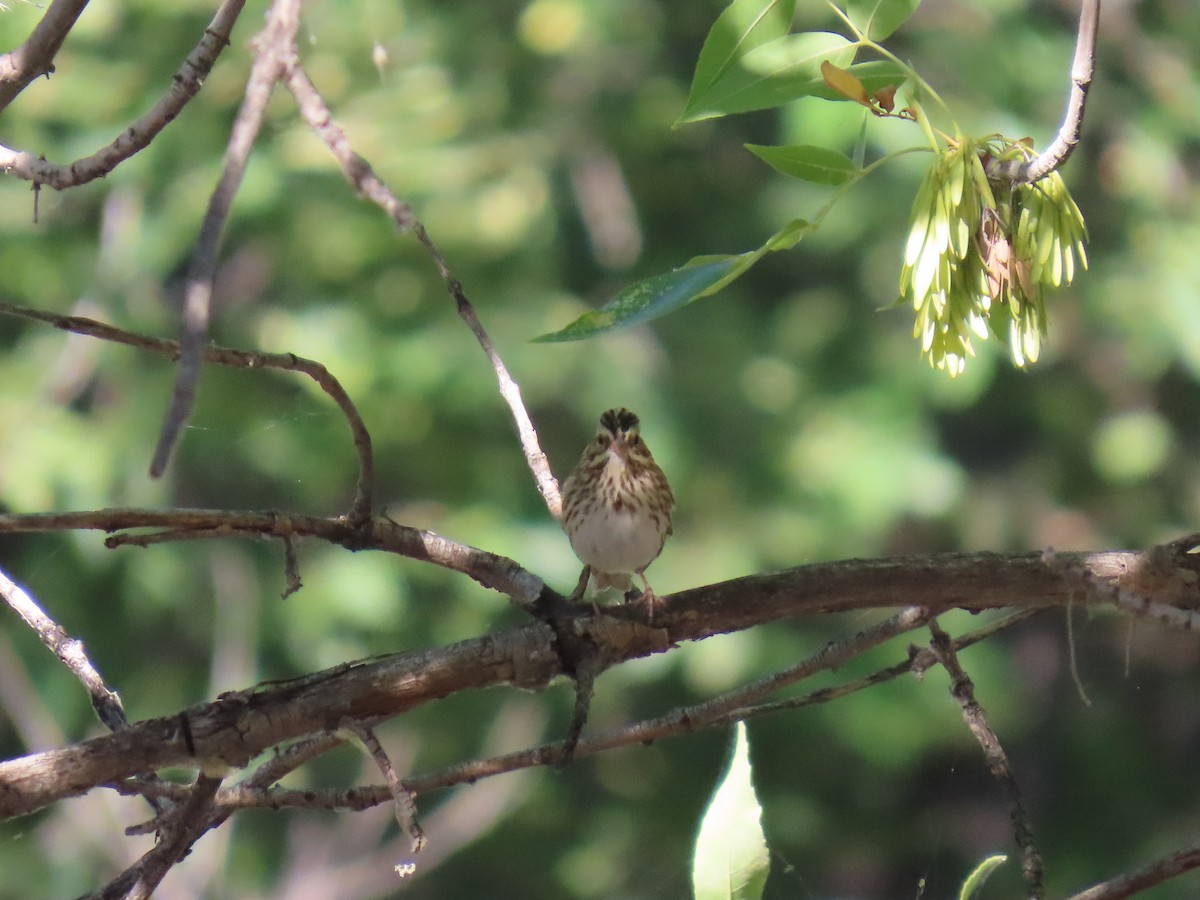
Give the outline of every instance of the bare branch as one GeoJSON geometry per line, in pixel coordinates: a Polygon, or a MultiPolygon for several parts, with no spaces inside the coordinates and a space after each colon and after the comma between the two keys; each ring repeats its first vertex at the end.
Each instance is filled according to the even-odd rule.
{"type": "MultiPolygon", "coordinates": [[[[571,630],[595,644],[611,664],[667,651],[676,644],[780,619],[868,608],[892,608],[913,599],[936,611],[954,607],[973,610],[1021,605],[1024,609],[1066,605],[1072,587],[1038,555],[949,554],[937,556],[820,564],[769,575],[751,576],[663,597],[654,628],[646,627],[641,607],[617,607],[596,616],[587,605],[563,615],[552,628],[539,622],[432,650],[348,664],[304,678],[231,693],[175,716],[138,723],[120,733],[0,764],[0,818],[30,812],[63,797],[168,765],[195,765],[200,761],[243,768],[253,756],[277,744],[334,729],[344,720],[389,717],[456,692],[505,684],[536,690],[567,674],[558,634],[571,630]]],[[[103,526],[136,517],[143,525],[161,524],[177,513],[118,511],[50,517],[0,516],[0,531],[103,526]]],[[[1136,581],[1147,566],[1166,571],[1160,547],[1155,551],[1062,555],[1108,581],[1136,581]]],[[[352,534],[345,523],[290,518],[295,533],[352,534]]],[[[1185,555],[1171,560],[1195,603],[1195,558],[1185,555]]],[[[266,530],[269,515],[225,513],[229,521],[266,530]]],[[[386,523],[374,522],[372,538],[384,542],[394,537],[386,523]]],[[[193,511],[197,524],[208,525],[215,514],[193,511]]],[[[650,729],[638,732],[638,740],[653,740],[659,735],[650,729]]],[[[557,762],[560,742],[541,763],[557,762]]],[[[580,753],[597,744],[581,740],[580,753]]]]}
{"type": "MultiPolygon", "coordinates": [[[[0,533],[37,533],[79,530],[119,531],[132,528],[165,528],[172,539],[232,537],[312,537],[353,549],[376,549],[423,561],[467,575],[484,586],[503,592],[525,607],[534,604],[546,590],[542,580],[510,559],[459,543],[434,533],[396,524],[388,520],[372,520],[365,529],[342,518],[327,518],[271,513],[185,509],[155,510],[119,509],[22,515],[0,514],[0,533]]],[[[135,542],[136,536],[119,534],[105,540],[109,547],[135,542]]],[[[152,535],[141,542],[154,542],[152,535]]]]}
{"type": "Polygon", "coordinates": [[[1180,875],[1200,867],[1200,846],[1193,846],[1170,855],[1154,862],[1139,870],[1121,875],[1071,896],[1066,900],[1123,900],[1180,875]]]}
{"type": "MultiPolygon", "coordinates": [[[[257,369],[265,368],[300,372],[311,378],[337,405],[345,417],[350,428],[359,462],[359,474],[356,494],[349,518],[357,526],[370,517],[374,476],[372,439],[356,407],[338,380],[321,363],[291,354],[274,354],[255,351],[210,346],[202,348],[202,361],[236,368],[257,369]]],[[[180,358],[180,346],[178,342],[148,336],[128,331],[84,317],[61,315],[0,302],[0,313],[47,323],[62,330],[139,348],[175,359],[180,358]]]]}
{"type": "Polygon", "coordinates": [[[928,623],[932,636],[931,649],[951,678],[951,694],[960,705],[964,720],[981,747],[986,761],[993,774],[1005,788],[1008,795],[1016,842],[1022,853],[1022,871],[1027,885],[1029,900],[1039,900],[1043,895],[1044,862],[1034,842],[1032,823],[1024,804],[1021,791],[999,738],[989,724],[986,713],[975,697],[973,683],[962,668],[950,637],[935,620],[928,623]]]}
{"type": "Polygon", "coordinates": [[[222,779],[201,772],[188,792],[187,799],[169,812],[162,823],[160,842],[99,893],[100,898],[127,897],[131,900],[145,900],[150,897],[172,867],[186,856],[193,844],[207,831],[224,821],[228,814],[213,816],[209,814],[222,779]]]}
{"type": "Polygon", "coordinates": [[[1031,159],[1017,159],[997,163],[990,175],[1010,181],[1013,185],[1035,183],[1064,165],[1079,142],[1087,98],[1095,67],[1095,52],[1100,6],[1100,0],[1081,0],[1081,12],[1071,70],[1071,86],[1066,114],[1055,139],[1045,151],[1031,159]]]}
{"type": "Polygon", "coordinates": [[[394,811],[398,824],[410,841],[411,851],[414,855],[420,853],[426,845],[427,838],[418,821],[414,794],[403,785],[391,762],[371,727],[365,723],[346,719],[342,727],[354,735],[368,754],[374,761],[383,775],[393,802],[394,811]]]}
{"type": "Polygon", "coordinates": [[[401,202],[375,173],[369,163],[353,150],[322,97],[297,61],[292,64],[286,77],[288,87],[295,98],[302,117],[324,142],[342,169],[345,176],[359,194],[379,206],[393,221],[400,231],[412,230],[433,259],[455,302],[460,317],[465,321],[489,359],[497,378],[501,395],[510,409],[529,468],[552,516],[558,521],[561,517],[561,501],[558,483],[541,448],[536,431],[523,403],[519,386],[509,373],[458,280],[451,273],[442,255],[407,203],[401,202]]]}
{"type": "Polygon", "coordinates": [[[54,0],[28,39],[16,50],[0,55],[0,111],[7,107],[26,86],[38,77],[54,72],[53,60],[71,29],[87,4],[87,0],[54,0]]]}
{"type": "MultiPolygon", "coordinates": [[[[684,735],[709,727],[720,727],[768,714],[829,702],[907,673],[924,671],[936,662],[928,649],[910,655],[904,661],[850,682],[779,701],[745,706],[738,703],[721,703],[728,708],[721,712],[710,702],[676,710],[655,719],[633,723],[580,741],[578,756],[589,756],[608,750],[684,735]]],[[[375,786],[323,791],[278,789],[266,790],[262,787],[278,779],[261,779],[258,772],[252,778],[219,791],[216,804],[223,809],[281,809],[302,808],[358,811],[389,802],[391,795],[387,788],[375,786]]],[[[414,793],[421,794],[518,770],[557,763],[563,755],[568,741],[557,741],[517,752],[473,761],[406,779],[403,786],[414,793]]],[[[181,785],[133,778],[105,785],[123,795],[183,801],[188,789],[181,785]]],[[[854,653],[841,652],[853,646],[860,652],[876,645],[872,638],[860,644],[861,636],[833,645],[842,649],[832,654],[829,647],[803,663],[813,673],[843,666],[854,653]]],[[[1035,615],[1040,610],[1021,610],[952,640],[958,651],[1035,615]]],[[[342,739],[327,735],[311,740],[339,744],[342,739]]],[[[756,685],[749,685],[749,693],[757,692],[756,685]]],[[[741,690],[724,695],[732,699],[741,690]]],[[[292,752],[290,747],[278,759],[292,752]]]]}
{"type": "MultiPolygon", "coordinates": [[[[147,146],[180,112],[199,91],[220,54],[228,44],[233,27],[247,0],[224,0],[200,40],[183,62],[173,77],[170,89],[150,110],[135,121],[108,145],[94,154],[65,165],[52,163],[32,153],[14,150],[0,145],[0,170],[35,183],[35,187],[44,184],[60,190],[84,184],[109,174],[121,163],[147,146]]],[[[0,77],[0,95],[5,87],[0,77]]],[[[1,70],[4,57],[0,57],[1,70]]]]}
{"type": "Polygon", "coordinates": [[[234,122],[225,154],[222,174],[211,197],[187,274],[183,303],[183,323],[177,373],[171,402],[165,417],[150,468],[151,477],[161,477],[182,430],[193,408],[209,323],[212,291],[223,230],[246,169],[253,144],[261,128],[264,112],[275,83],[281,77],[285,55],[293,52],[295,35],[299,24],[298,14],[299,0],[273,0],[266,26],[256,39],[257,54],[247,81],[243,103],[234,122]]]}
{"type": "Polygon", "coordinates": [[[103,678],[88,658],[82,641],[70,637],[64,629],[42,609],[30,595],[0,571],[0,594],[8,604],[35,633],[42,642],[68,669],[81,683],[89,695],[93,708],[102,723],[112,731],[117,731],[128,726],[128,721],[119,695],[108,687],[103,678]]]}

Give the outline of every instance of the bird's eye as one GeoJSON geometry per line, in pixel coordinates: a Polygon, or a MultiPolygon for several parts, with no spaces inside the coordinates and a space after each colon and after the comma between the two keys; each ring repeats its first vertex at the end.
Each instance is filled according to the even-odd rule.
{"type": "Polygon", "coordinates": [[[631,445],[635,446],[640,444],[641,442],[640,436],[637,434],[633,434],[628,437],[627,442],[631,445]]]}

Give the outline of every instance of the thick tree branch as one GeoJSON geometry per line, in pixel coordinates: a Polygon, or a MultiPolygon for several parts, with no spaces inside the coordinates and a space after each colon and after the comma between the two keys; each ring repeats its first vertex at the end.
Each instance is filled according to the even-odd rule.
{"type": "MultiPolygon", "coordinates": [[[[122,162],[146,147],[180,112],[199,91],[221,52],[228,46],[231,32],[247,0],[225,0],[220,7],[196,46],[185,59],[173,77],[170,89],[150,110],[135,121],[108,145],[92,155],[67,164],[54,164],[32,153],[14,150],[0,145],[0,170],[39,185],[44,184],[60,190],[84,184],[109,174],[122,162]]],[[[5,89],[0,77],[0,96],[5,89]]],[[[0,57],[1,70],[4,57],[0,57]]]]}
{"type": "Polygon", "coordinates": [[[38,77],[54,72],[53,60],[89,0],[54,0],[28,39],[17,49],[0,56],[0,111],[7,107],[26,86],[38,77]]]}
{"type": "Polygon", "coordinates": [[[996,163],[990,174],[994,177],[1010,181],[1013,185],[1035,183],[1064,165],[1079,142],[1087,98],[1095,67],[1095,52],[1100,6],[1100,0],[1081,0],[1081,12],[1071,70],[1071,84],[1066,114],[1055,139],[1045,151],[1030,159],[1017,159],[996,163]]]}
{"type": "MultiPolygon", "coordinates": [[[[301,679],[230,693],[179,715],[137,723],[122,732],[69,747],[0,763],[0,818],[31,812],[64,797],[163,766],[214,764],[242,767],[255,755],[276,744],[338,728],[344,720],[391,716],[460,691],[507,684],[537,690],[567,673],[554,628],[536,623],[437,649],[348,664],[301,679]]],[[[953,554],[940,556],[842,562],[807,566],[772,575],[749,576],[664,597],[652,629],[639,622],[645,611],[636,607],[616,607],[596,615],[585,605],[555,624],[585,634],[611,664],[669,650],[674,644],[781,619],[852,610],[925,604],[930,610],[1065,606],[1073,586],[1039,554],[953,554]]],[[[1056,558],[1081,566],[1103,581],[1159,585],[1162,602],[1197,605],[1196,559],[1182,551],[1168,560],[1156,552],[1115,551],[1091,554],[1063,554],[1056,558]]],[[[29,530],[31,517],[0,517],[0,530],[29,530]]]]}

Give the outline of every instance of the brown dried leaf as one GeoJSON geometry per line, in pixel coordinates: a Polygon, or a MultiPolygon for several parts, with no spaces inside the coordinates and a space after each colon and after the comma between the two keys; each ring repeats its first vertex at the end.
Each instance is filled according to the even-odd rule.
{"type": "Polygon", "coordinates": [[[888,85],[878,90],[874,93],[873,98],[880,108],[889,113],[894,110],[894,99],[897,89],[897,85],[888,85]]]}
{"type": "Polygon", "coordinates": [[[837,66],[826,60],[821,63],[821,71],[824,81],[830,88],[859,103],[871,109],[872,104],[861,81],[848,71],[837,66]]]}

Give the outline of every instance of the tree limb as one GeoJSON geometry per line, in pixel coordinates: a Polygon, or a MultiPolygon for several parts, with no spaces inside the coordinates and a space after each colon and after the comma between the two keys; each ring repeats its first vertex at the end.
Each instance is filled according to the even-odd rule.
{"type": "Polygon", "coordinates": [[[326,145],[359,195],[374,203],[390,217],[399,231],[412,230],[435,263],[456,305],[457,312],[470,329],[490,362],[497,379],[500,393],[510,410],[526,460],[549,511],[556,521],[561,519],[561,501],[559,485],[540,446],[536,430],[525,408],[518,383],[512,378],[467,296],[461,282],[453,276],[442,254],[408,204],[398,199],[365,159],[353,150],[322,97],[297,59],[292,61],[286,76],[286,82],[295,99],[302,117],[326,145]]]}
{"type": "Polygon", "coordinates": [[[54,72],[53,60],[89,0],[52,0],[49,8],[28,39],[17,49],[0,56],[0,111],[7,107],[26,86],[38,77],[54,72]]]}
{"type": "MultiPolygon", "coordinates": [[[[539,622],[431,650],[351,663],[304,678],[233,692],[174,716],[137,723],[119,733],[0,764],[0,818],[29,813],[57,800],[139,773],[174,765],[222,765],[243,768],[253,756],[280,743],[338,728],[344,720],[392,716],[456,692],[506,684],[536,691],[567,672],[552,628],[539,622]]],[[[652,629],[640,622],[645,612],[639,607],[613,607],[596,616],[587,605],[565,616],[558,626],[584,632],[612,664],[666,651],[679,642],[734,631],[770,621],[859,609],[923,605],[932,610],[1064,606],[1072,596],[1072,584],[1040,554],[1007,555],[982,553],[828,563],[806,566],[775,574],[750,576],[686,591],[664,598],[652,629]]],[[[1163,602],[1197,604],[1196,558],[1181,553],[1169,560],[1177,575],[1172,581],[1161,552],[1114,551],[1090,554],[1063,554],[1058,556],[1108,582],[1160,583],[1163,602]]],[[[0,517],[0,533],[30,522],[34,517],[0,517]]]]}
{"type": "Polygon", "coordinates": [[[69,636],[65,630],[45,612],[31,596],[0,570],[0,595],[53,654],[59,659],[84,687],[88,694],[93,708],[101,722],[112,732],[127,727],[128,721],[119,695],[109,687],[88,657],[82,641],[69,636]]]}
{"type": "MultiPolygon", "coordinates": [[[[247,0],[224,0],[197,44],[185,59],[173,77],[170,89],[150,110],[131,124],[108,145],[92,155],[67,164],[55,164],[29,152],[18,151],[0,145],[0,170],[39,185],[45,184],[59,190],[81,185],[109,174],[122,162],[146,147],[180,112],[199,91],[220,54],[229,43],[230,34],[247,0]]],[[[0,75],[0,96],[5,87],[0,75]]],[[[0,57],[0,70],[4,69],[4,57],[0,57]]],[[[0,100],[0,110],[6,104],[0,100]]]]}
{"type": "MultiPolygon", "coordinates": [[[[372,439],[355,405],[336,377],[321,363],[288,353],[278,354],[212,346],[202,348],[201,358],[205,362],[237,368],[254,369],[266,368],[300,372],[308,376],[337,404],[349,426],[359,461],[358,484],[349,517],[352,524],[360,524],[370,517],[374,477],[372,439]]],[[[178,360],[181,352],[179,343],[124,330],[86,317],[67,316],[14,305],[0,301],[0,313],[47,323],[61,330],[135,347],[178,360]]]]}
{"type": "Polygon", "coordinates": [[[170,455],[193,408],[205,342],[208,332],[212,293],[222,235],[235,197],[245,172],[253,145],[260,131],[266,106],[274,86],[282,74],[284,56],[294,51],[294,38],[299,25],[299,0],[274,0],[269,10],[267,24],[256,39],[257,53],[246,86],[243,102],[232,127],[220,179],[211,196],[187,273],[183,304],[183,318],[178,365],[171,401],[164,419],[150,468],[151,477],[160,477],[165,471],[170,455]]]}
{"type": "Polygon", "coordinates": [[[1066,114],[1055,139],[1045,151],[1030,159],[1017,159],[996,163],[990,175],[1007,180],[1014,185],[1035,183],[1064,165],[1079,142],[1087,98],[1095,67],[1095,52],[1100,6],[1100,0],[1081,0],[1081,11],[1074,54],[1071,69],[1071,84],[1066,114]]]}

